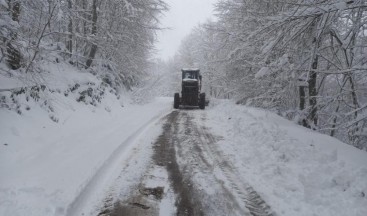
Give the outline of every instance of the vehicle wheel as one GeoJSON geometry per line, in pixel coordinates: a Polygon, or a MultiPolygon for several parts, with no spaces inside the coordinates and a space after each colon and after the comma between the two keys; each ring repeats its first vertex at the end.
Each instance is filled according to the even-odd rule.
{"type": "Polygon", "coordinates": [[[201,109],[205,109],[205,93],[201,93],[200,95],[199,108],[201,109]]]}
{"type": "Polygon", "coordinates": [[[174,107],[173,105],[174,109],[178,109],[179,108],[180,100],[179,93],[175,93],[174,96],[174,107]]]}

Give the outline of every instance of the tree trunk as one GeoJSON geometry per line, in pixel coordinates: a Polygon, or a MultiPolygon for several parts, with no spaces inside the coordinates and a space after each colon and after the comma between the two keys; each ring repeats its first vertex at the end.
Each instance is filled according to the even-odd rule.
{"type": "MultiPolygon", "coordinates": [[[[94,38],[96,37],[97,33],[97,21],[98,17],[97,10],[97,0],[93,0],[92,11],[92,32],[91,32],[94,38]]],[[[86,63],[86,68],[89,68],[91,65],[96,54],[98,46],[94,43],[97,41],[94,41],[91,48],[88,59],[86,63]]]]}
{"type": "Polygon", "coordinates": [[[12,20],[18,22],[19,22],[20,9],[21,7],[20,8],[20,4],[19,0],[15,1],[13,1],[12,10],[12,20]]]}
{"type": "Polygon", "coordinates": [[[70,12],[69,16],[68,33],[67,49],[69,53],[68,52],[69,57],[71,57],[73,52],[73,27],[72,14],[71,16],[72,10],[72,0],[68,0],[68,4],[69,14],[70,12]]]}
{"type": "Polygon", "coordinates": [[[84,20],[83,18],[83,35],[86,36],[87,30],[87,24],[86,19],[87,21],[88,17],[85,13],[87,12],[85,12],[87,9],[87,4],[86,0],[83,0],[82,4],[84,5],[82,5],[83,9],[83,14],[84,12],[83,16],[84,20]]]}
{"type": "MultiPolygon", "coordinates": [[[[12,45],[12,41],[16,40],[17,38],[17,33],[15,32],[11,32],[11,36],[10,41],[7,42],[6,49],[6,59],[8,64],[11,69],[15,70],[20,68],[21,66],[21,54],[19,50],[15,47],[12,45]]],[[[9,9],[12,16],[12,20],[16,22],[19,22],[20,10],[20,2],[18,1],[10,0],[8,1],[9,5],[9,9]]]]}
{"type": "Polygon", "coordinates": [[[318,121],[317,112],[317,75],[316,70],[318,66],[318,56],[316,55],[313,61],[312,65],[312,69],[310,73],[310,76],[308,80],[309,90],[309,103],[311,107],[311,109],[309,117],[310,122],[313,122],[314,126],[317,126],[318,121]]]}
{"type": "MultiPolygon", "coordinates": [[[[300,111],[304,111],[306,102],[306,97],[305,99],[306,94],[305,91],[305,87],[304,85],[300,85],[299,88],[299,101],[300,99],[299,107],[300,111]]],[[[305,118],[303,116],[302,118],[302,126],[309,128],[309,126],[305,118]]]]}
{"type": "MultiPolygon", "coordinates": [[[[332,129],[330,133],[330,136],[333,137],[334,137],[335,133],[335,131],[337,120],[337,116],[335,116],[333,120],[332,129]]],[[[336,115],[339,111],[340,103],[339,101],[336,109],[335,112],[336,115]]]]}

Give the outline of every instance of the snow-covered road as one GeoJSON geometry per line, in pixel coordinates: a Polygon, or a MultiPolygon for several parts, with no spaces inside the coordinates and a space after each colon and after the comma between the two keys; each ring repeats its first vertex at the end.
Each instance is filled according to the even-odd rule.
{"type": "Polygon", "coordinates": [[[5,143],[0,152],[0,215],[173,215],[326,215],[345,215],[362,216],[367,215],[367,153],[356,149],[332,138],[301,127],[270,112],[242,106],[236,106],[230,101],[213,100],[207,110],[172,110],[172,98],[160,98],[149,104],[128,106],[121,112],[106,112],[95,110],[89,113],[81,107],[61,124],[51,124],[45,119],[35,119],[31,116],[21,117],[9,112],[0,114],[9,123],[0,125],[0,141],[5,143]],[[45,130],[43,135],[32,133],[45,130]],[[97,111],[98,118],[93,119],[97,111]]]}
{"type": "MultiPolygon", "coordinates": [[[[182,110],[174,111],[161,120],[162,132],[152,143],[151,159],[144,162],[141,178],[129,187],[128,193],[121,179],[119,184],[122,191],[118,196],[111,194],[101,211],[101,215],[290,215],[351,215],[362,216],[367,213],[367,201],[365,193],[367,186],[367,154],[330,137],[308,130],[267,111],[241,106],[235,106],[227,101],[216,101],[217,104],[204,111],[200,110],[182,110]]],[[[130,163],[132,167],[142,163],[138,159],[130,163]]]]}
{"type": "Polygon", "coordinates": [[[239,173],[230,165],[216,148],[216,143],[219,138],[214,137],[205,127],[200,127],[193,119],[198,118],[205,123],[205,111],[193,110],[174,111],[165,117],[162,133],[154,143],[152,159],[144,173],[141,181],[136,183],[131,193],[123,196],[113,205],[109,202],[99,215],[159,215],[159,212],[164,211],[170,215],[272,215],[272,211],[251,186],[245,182],[239,180],[239,173]],[[156,180],[156,185],[151,183],[156,180]],[[157,182],[159,178],[162,183],[157,182]],[[171,200],[172,196],[175,201],[171,200]]]}

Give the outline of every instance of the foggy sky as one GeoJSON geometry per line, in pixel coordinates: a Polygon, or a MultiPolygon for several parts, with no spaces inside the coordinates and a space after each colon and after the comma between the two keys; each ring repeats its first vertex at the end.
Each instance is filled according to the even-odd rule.
{"type": "Polygon", "coordinates": [[[161,20],[162,24],[162,27],[168,27],[172,30],[165,30],[158,33],[158,41],[156,47],[158,50],[157,57],[166,60],[173,56],[179,47],[181,41],[184,37],[190,33],[191,29],[199,24],[204,22],[210,18],[213,19],[214,17],[213,10],[214,8],[212,4],[217,2],[219,0],[164,0],[170,7],[170,9],[161,20]]]}

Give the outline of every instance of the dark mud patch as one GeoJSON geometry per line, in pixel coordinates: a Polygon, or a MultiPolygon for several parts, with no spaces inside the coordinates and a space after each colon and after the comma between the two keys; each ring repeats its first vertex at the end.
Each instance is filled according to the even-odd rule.
{"type": "Polygon", "coordinates": [[[154,188],[143,188],[139,190],[142,195],[150,196],[150,195],[154,196],[157,200],[161,200],[163,197],[164,191],[164,187],[158,187],[154,188]]]}
{"type": "Polygon", "coordinates": [[[128,203],[131,205],[135,207],[141,208],[145,210],[149,209],[150,207],[146,205],[139,203],[136,202],[132,203],[128,203]]]}
{"type": "Polygon", "coordinates": [[[154,215],[158,215],[158,212],[145,203],[137,202],[131,202],[127,203],[117,202],[119,203],[115,203],[114,208],[102,215],[115,216],[139,216],[154,215]]]}

